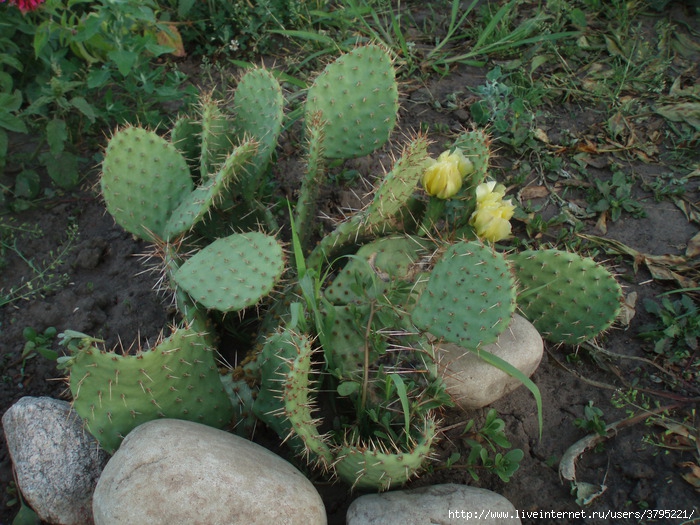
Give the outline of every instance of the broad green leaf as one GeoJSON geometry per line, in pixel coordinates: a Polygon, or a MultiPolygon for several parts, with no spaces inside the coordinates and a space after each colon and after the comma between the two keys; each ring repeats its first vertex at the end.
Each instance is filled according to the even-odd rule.
{"type": "Polygon", "coordinates": [[[6,129],[10,131],[21,133],[27,133],[26,125],[23,120],[16,116],[8,113],[0,113],[0,128],[6,129]]]}
{"type": "Polygon", "coordinates": [[[182,18],[186,16],[194,5],[197,0],[178,0],[178,16],[182,18]]]}
{"type": "Polygon", "coordinates": [[[35,56],[38,57],[48,42],[51,32],[49,28],[50,20],[46,20],[36,28],[33,44],[35,56]]]}
{"type": "Polygon", "coordinates": [[[39,193],[41,185],[40,184],[40,177],[34,170],[24,170],[18,174],[15,180],[14,191],[15,196],[20,198],[31,199],[35,198],[39,193]]]}
{"type": "Polygon", "coordinates": [[[685,103],[669,104],[662,106],[656,108],[656,112],[669,120],[676,122],[684,122],[692,126],[697,130],[700,130],[700,103],[696,102],[683,102],[685,103]]]}
{"type": "Polygon", "coordinates": [[[69,189],[75,186],[79,182],[78,160],[77,156],[69,152],[64,151],[59,156],[55,156],[47,152],[41,156],[42,163],[44,164],[50,177],[56,185],[64,189],[69,189]]]}
{"type": "Polygon", "coordinates": [[[49,145],[52,156],[59,156],[64,149],[65,143],[68,138],[67,125],[62,119],[55,118],[48,122],[46,129],[46,133],[47,141],[49,145]]]}
{"type": "Polygon", "coordinates": [[[357,392],[360,388],[360,384],[354,381],[345,381],[338,384],[337,391],[338,395],[343,396],[348,396],[353,394],[357,392]]]}
{"type": "Polygon", "coordinates": [[[113,50],[108,53],[108,58],[115,63],[119,71],[123,76],[127,76],[132,69],[138,58],[138,54],[134,52],[126,50],[113,50]]]}
{"type": "Polygon", "coordinates": [[[70,104],[77,109],[90,120],[91,124],[95,122],[96,118],[94,107],[83,97],[76,96],[70,100],[70,104]]]}
{"type": "Polygon", "coordinates": [[[87,77],[87,88],[92,89],[99,88],[105,86],[111,79],[111,73],[109,69],[105,67],[106,68],[92,68],[89,73],[87,77]]]}
{"type": "Polygon", "coordinates": [[[2,170],[6,163],[6,158],[8,147],[9,142],[7,133],[0,127],[0,175],[2,174],[2,170]]]}

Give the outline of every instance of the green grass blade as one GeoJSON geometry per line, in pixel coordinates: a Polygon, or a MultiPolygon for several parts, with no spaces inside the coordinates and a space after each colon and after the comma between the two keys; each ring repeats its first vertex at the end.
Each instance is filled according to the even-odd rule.
{"type": "Polygon", "coordinates": [[[408,398],[405,385],[400,375],[396,373],[389,374],[389,376],[395,385],[402,407],[404,417],[405,433],[407,437],[410,435],[410,419],[408,398]]]}
{"type": "Polygon", "coordinates": [[[542,399],[539,389],[532,380],[511,364],[499,357],[483,349],[469,349],[484,361],[488,363],[518,380],[529,389],[535,399],[537,407],[540,439],[542,437],[543,423],[543,418],[542,399]]]}

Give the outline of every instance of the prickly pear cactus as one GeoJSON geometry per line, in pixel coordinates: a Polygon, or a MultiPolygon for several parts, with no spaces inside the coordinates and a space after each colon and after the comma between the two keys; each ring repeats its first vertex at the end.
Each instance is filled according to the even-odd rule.
{"type": "Polygon", "coordinates": [[[582,257],[576,254],[553,249],[543,250],[530,250],[512,254],[508,257],[522,289],[518,296],[518,306],[524,315],[546,339],[552,342],[576,345],[596,337],[611,326],[619,314],[622,298],[621,288],[609,271],[591,259],[582,257]]]}
{"type": "Polygon", "coordinates": [[[82,418],[87,429],[107,452],[113,453],[127,434],[139,424],[158,418],[172,418],[189,420],[224,429],[230,424],[233,414],[232,406],[220,380],[213,349],[207,345],[207,336],[186,328],[179,328],[151,349],[140,351],[134,355],[104,351],[97,347],[94,339],[75,332],[67,343],[73,354],[60,364],[70,372],[70,388],[73,398],[73,408],[82,418]]]}
{"type": "Polygon", "coordinates": [[[505,259],[500,253],[475,241],[467,242],[461,241],[449,247],[432,269],[426,289],[422,293],[412,314],[413,322],[421,329],[465,348],[476,349],[495,341],[508,326],[516,305],[515,280],[505,259]]]}
{"type": "Polygon", "coordinates": [[[356,48],[328,65],[315,81],[308,93],[305,111],[307,118],[320,114],[324,126],[323,150],[325,158],[350,158],[368,154],[382,146],[387,141],[396,122],[398,107],[398,91],[391,59],[384,49],[376,44],[356,48]]]}
{"type": "Polygon", "coordinates": [[[342,446],[335,452],[338,458],[334,466],[337,474],[341,479],[351,484],[354,489],[386,491],[393,487],[400,486],[420,472],[430,458],[431,448],[436,439],[437,426],[432,419],[427,419],[424,423],[419,435],[412,441],[412,445],[409,450],[393,450],[382,445],[379,440],[373,443],[347,444],[342,446]]]}
{"type": "Polygon", "coordinates": [[[210,212],[217,202],[222,200],[229,185],[243,172],[246,165],[253,157],[257,149],[257,144],[253,141],[247,141],[236,148],[226,159],[218,172],[187,195],[183,199],[167,220],[164,232],[164,239],[171,239],[190,230],[210,212]]]}
{"type": "Polygon", "coordinates": [[[172,276],[173,281],[190,295],[193,299],[207,308],[225,312],[238,311],[257,304],[261,299],[269,294],[281,277],[285,267],[284,249],[274,237],[258,232],[249,232],[218,239],[201,250],[177,269],[172,276]]]}
{"type": "Polygon", "coordinates": [[[187,197],[193,191],[194,186],[187,163],[176,147],[155,133],[138,127],[126,127],[115,132],[107,146],[102,167],[101,189],[108,211],[125,230],[143,239],[164,238],[166,234],[166,225],[172,213],[187,197]]]}
{"type": "Polygon", "coordinates": [[[314,402],[310,394],[312,389],[310,384],[312,347],[309,337],[287,329],[282,329],[268,338],[259,357],[262,384],[275,385],[261,390],[254,403],[253,408],[257,416],[288,442],[293,449],[308,456],[313,455],[314,460],[329,468],[332,457],[327,441],[328,437],[320,434],[318,430],[319,421],[312,416],[314,402]]]}
{"type": "Polygon", "coordinates": [[[490,158],[490,139],[488,135],[480,130],[475,130],[462,133],[457,139],[453,145],[454,148],[460,149],[467,159],[471,161],[475,171],[470,175],[472,185],[476,185],[487,177],[490,158]]]}
{"type": "Polygon", "coordinates": [[[278,142],[279,136],[282,130],[284,115],[284,100],[281,88],[277,80],[271,72],[262,68],[256,68],[248,71],[237,85],[233,100],[235,109],[233,128],[239,141],[244,141],[252,137],[258,142],[259,146],[255,157],[241,176],[237,184],[244,199],[252,199],[264,178],[260,175],[266,170],[278,142]]]}

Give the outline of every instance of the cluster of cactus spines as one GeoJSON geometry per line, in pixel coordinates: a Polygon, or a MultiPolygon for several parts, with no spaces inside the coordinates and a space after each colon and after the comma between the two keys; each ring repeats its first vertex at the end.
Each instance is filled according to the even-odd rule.
{"type": "Polygon", "coordinates": [[[498,337],[508,326],[516,305],[516,295],[515,280],[503,255],[477,241],[461,241],[452,245],[442,254],[432,270],[426,287],[412,313],[412,319],[417,327],[445,340],[468,349],[476,349],[496,341],[498,337]]]}
{"type": "Polygon", "coordinates": [[[419,473],[430,459],[431,455],[431,449],[435,441],[437,433],[437,424],[431,417],[422,422],[424,428],[419,430],[419,436],[411,439],[412,445],[408,451],[392,446],[388,446],[379,440],[368,443],[357,444],[347,443],[334,452],[338,459],[334,462],[334,468],[337,475],[358,490],[388,490],[393,487],[400,486],[419,473]]]}
{"type": "Polygon", "coordinates": [[[175,283],[184,290],[197,302],[209,309],[225,312],[239,311],[257,304],[270,293],[281,277],[285,268],[284,249],[275,237],[259,232],[238,233],[215,240],[183,263],[172,276],[175,283]]]}
{"type": "Polygon", "coordinates": [[[114,452],[128,432],[140,424],[156,418],[176,418],[198,422],[219,428],[228,428],[233,416],[232,406],[220,380],[213,349],[207,345],[207,339],[197,332],[187,327],[175,329],[171,335],[148,350],[139,351],[134,355],[104,351],[94,344],[95,340],[76,333],[68,344],[73,354],[63,361],[62,366],[70,369],[70,388],[73,398],[73,407],[83,420],[87,429],[108,453],[114,452]]]}
{"type": "Polygon", "coordinates": [[[155,133],[138,127],[126,127],[115,132],[106,148],[101,179],[101,189],[108,211],[125,230],[141,238],[152,240],[153,236],[160,239],[165,237],[167,223],[172,213],[179,205],[194,189],[194,184],[186,161],[176,147],[155,133]]]}
{"type": "Polygon", "coordinates": [[[621,288],[609,271],[592,259],[582,257],[577,254],[553,249],[540,250],[528,250],[508,256],[521,287],[518,297],[518,307],[544,337],[552,342],[577,345],[597,336],[612,326],[620,311],[622,299],[621,288]]]}
{"type": "Polygon", "coordinates": [[[320,421],[312,415],[314,402],[309,398],[312,348],[309,338],[284,329],[270,337],[261,354],[262,360],[263,382],[274,383],[278,386],[262,390],[255,401],[254,408],[259,417],[272,428],[299,453],[307,457],[309,461],[332,473],[355,488],[385,490],[394,485],[401,485],[420,471],[429,457],[437,428],[434,420],[429,416],[421,422],[424,428],[414,429],[416,436],[408,436],[410,445],[407,449],[395,443],[366,443],[357,438],[351,439],[346,435],[337,444],[329,434],[321,434],[319,430],[320,421]]]}
{"type": "Polygon", "coordinates": [[[377,45],[367,45],[355,49],[341,56],[325,68],[308,91],[305,113],[309,118],[319,113],[324,123],[323,149],[325,157],[330,159],[359,157],[371,153],[387,142],[396,122],[398,107],[398,89],[391,59],[385,50],[377,45]]]}
{"type": "Polygon", "coordinates": [[[261,388],[257,395],[253,404],[252,409],[256,416],[279,435],[285,437],[289,434],[291,424],[285,414],[285,401],[284,390],[293,360],[310,344],[307,338],[299,335],[290,330],[281,329],[267,337],[257,357],[257,367],[260,383],[266,387],[261,388]]]}
{"type": "Polygon", "coordinates": [[[425,136],[419,135],[410,142],[399,159],[395,162],[391,171],[382,178],[380,183],[374,194],[373,199],[366,209],[360,212],[360,216],[365,223],[367,227],[380,231],[394,217],[404,209],[422,176],[429,158],[427,151],[429,143],[425,136]]]}
{"type": "Polygon", "coordinates": [[[299,241],[303,247],[308,244],[311,233],[311,227],[321,186],[325,181],[326,175],[323,160],[323,141],[324,131],[323,124],[319,116],[306,118],[306,139],[307,143],[306,164],[298,199],[294,211],[294,223],[299,235],[299,241]]]}
{"type": "Polygon", "coordinates": [[[310,397],[311,386],[310,382],[313,348],[309,337],[287,329],[282,329],[269,338],[260,356],[261,360],[262,380],[279,386],[262,390],[255,401],[254,411],[293,448],[322,466],[326,469],[330,467],[333,457],[327,441],[329,436],[320,434],[318,427],[320,421],[312,416],[314,401],[310,397]]]}

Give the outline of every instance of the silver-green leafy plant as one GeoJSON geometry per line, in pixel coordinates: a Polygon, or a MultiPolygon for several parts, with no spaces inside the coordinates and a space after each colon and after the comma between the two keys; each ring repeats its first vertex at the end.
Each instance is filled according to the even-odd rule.
{"type": "MultiPolygon", "coordinates": [[[[305,129],[305,168],[298,200],[291,214],[293,264],[287,265],[287,251],[276,235],[278,227],[264,196],[284,120],[285,101],[275,75],[263,68],[249,70],[240,80],[234,96],[232,114],[210,96],[203,96],[197,115],[178,118],[168,138],[134,126],[116,130],[106,149],[101,186],[107,209],[126,230],[155,244],[164,264],[161,286],[173,292],[183,323],[153,346],[129,355],[105,351],[95,339],[71,332],[63,335],[71,354],[61,360],[69,372],[74,407],[105,449],[114,450],[129,431],[147,418],[180,417],[249,434],[258,420],[264,422],[305,459],[357,488],[383,490],[403,483],[426,467],[438,435],[440,411],[452,404],[436,366],[440,340],[458,344],[523,381],[541,403],[536,386],[518,370],[485,350],[506,329],[517,307],[549,338],[576,344],[595,336],[613,323],[620,299],[619,286],[608,272],[588,259],[555,250],[506,255],[474,236],[468,214],[451,214],[450,232],[438,231],[440,213],[451,211],[442,199],[427,199],[416,190],[432,160],[425,135],[410,137],[388,172],[378,178],[368,204],[316,240],[315,222],[319,187],[329,180],[329,163],[373,153],[387,143],[396,125],[398,91],[390,56],[378,45],[360,46],[329,64],[308,89],[303,114],[305,129]],[[214,359],[222,317],[260,312],[257,341],[235,369],[220,372],[214,359]]],[[[454,199],[479,210],[477,186],[488,175],[489,139],[482,131],[464,132],[452,147],[467,159],[454,199]]]]}

